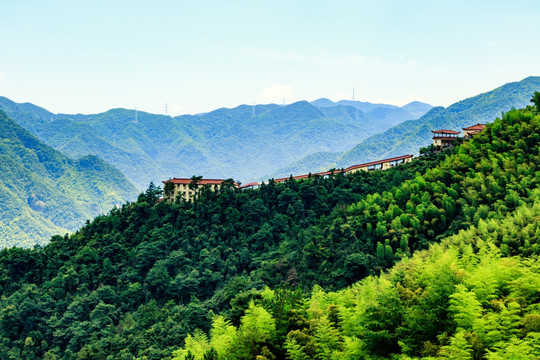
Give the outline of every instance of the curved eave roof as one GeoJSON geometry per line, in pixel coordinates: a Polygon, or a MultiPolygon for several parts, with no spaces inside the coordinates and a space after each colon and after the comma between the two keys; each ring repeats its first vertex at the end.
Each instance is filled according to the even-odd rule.
{"type": "Polygon", "coordinates": [[[435,130],[433,131],[432,129],[432,133],[439,134],[443,133],[446,134],[461,134],[459,133],[461,132],[457,131],[443,129],[441,130],[435,130]]]}

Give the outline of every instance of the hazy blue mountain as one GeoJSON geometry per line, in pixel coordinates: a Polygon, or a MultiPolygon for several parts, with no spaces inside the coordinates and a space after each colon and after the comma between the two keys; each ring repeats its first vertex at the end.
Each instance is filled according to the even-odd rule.
{"type": "Polygon", "coordinates": [[[273,104],[252,106],[242,105],[231,109],[223,108],[202,114],[173,117],[123,109],[113,109],[104,113],[88,115],[53,114],[33,104],[17,104],[5,98],[0,98],[0,106],[21,125],[47,144],[75,158],[91,154],[96,155],[118,168],[142,191],[152,181],[157,182],[173,177],[189,177],[200,174],[205,177],[232,178],[245,182],[258,179],[262,176],[311,154],[319,152],[342,152],[349,149],[363,139],[387,129],[399,122],[412,119],[413,115],[396,106],[353,102],[340,102],[330,106],[317,106],[303,100],[283,107],[273,104]],[[362,112],[362,107],[371,109],[370,113],[362,112]]]}
{"type": "Polygon", "coordinates": [[[82,226],[85,220],[90,219],[128,200],[134,200],[137,194],[136,189],[119,170],[114,168],[96,156],[88,155],[75,160],[69,159],[61,153],[44,144],[7,116],[4,112],[0,111],[0,188],[0,248],[7,246],[28,246],[47,241],[54,234],[64,234],[69,231],[74,231],[82,226]]]}
{"type": "Polygon", "coordinates": [[[414,101],[401,107],[402,110],[404,110],[410,114],[413,115],[415,119],[419,118],[428,112],[434,106],[432,106],[428,104],[417,101],[414,101]]]}
{"type": "Polygon", "coordinates": [[[377,108],[397,108],[397,106],[388,104],[372,103],[368,102],[364,102],[352,100],[341,100],[337,102],[337,105],[342,105],[351,106],[356,108],[366,113],[370,113],[371,112],[377,108]]]}
{"type": "Polygon", "coordinates": [[[386,108],[398,108],[398,106],[386,104],[381,104],[366,102],[351,100],[342,100],[335,102],[325,98],[320,98],[310,103],[318,107],[330,107],[342,105],[346,106],[350,106],[356,108],[364,113],[368,113],[379,107],[386,108]]]}
{"type": "Polygon", "coordinates": [[[413,115],[401,108],[377,107],[367,114],[374,119],[380,119],[379,121],[383,122],[391,126],[396,125],[404,121],[418,118],[418,116],[413,115]]]}
{"type": "MultiPolygon", "coordinates": [[[[375,103],[366,102],[351,100],[341,100],[337,102],[334,102],[326,98],[321,98],[311,102],[312,105],[322,108],[323,107],[333,107],[341,105],[354,107],[367,114],[372,112],[377,109],[401,109],[404,111],[417,118],[423,115],[434,106],[417,101],[414,101],[401,107],[395,106],[395,105],[375,103]]],[[[409,117],[408,120],[413,119],[409,117]]]]}
{"type": "Polygon", "coordinates": [[[334,102],[326,98],[321,98],[311,102],[311,104],[317,107],[330,107],[337,106],[337,103],[334,102]]]}
{"type": "MultiPolygon", "coordinates": [[[[508,111],[513,107],[519,108],[528,105],[534,91],[540,91],[540,77],[529,77],[519,82],[509,83],[493,90],[458,102],[446,108],[440,107],[433,108],[418,119],[403,122],[383,132],[370,136],[351,149],[338,155],[322,153],[296,161],[277,171],[270,173],[269,177],[283,177],[292,174],[301,174],[316,170],[323,170],[331,168],[341,168],[360,163],[407,154],[417,154],[419,148],[430,145],[432,136],[431,130],[444,128],[461,131],[463,127],[490,121],[502,112],[508,111]]],[[[428,108],[422,104],[412,103],[404,106],[413,112],[428,108]]]]}

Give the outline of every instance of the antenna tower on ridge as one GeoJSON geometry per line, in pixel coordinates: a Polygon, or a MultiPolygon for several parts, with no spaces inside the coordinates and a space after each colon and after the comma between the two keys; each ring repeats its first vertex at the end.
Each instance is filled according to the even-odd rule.
{"type": "Polygon", "coordinates": [[[167,115],[168,111],[168,105],[169,104],[165,103],[165,115],[167,115]]]}
{"type": "Polygon", "coordinates": [[[137,107],[135,107],[135,118],[134,122],[137,123],[138,123],[138,116],[137,107]]]}
{"type": "Polygon", "coordinates": [[[352,97],[352,101],[355,101],[355,89],[353,85],[352,97]]]}

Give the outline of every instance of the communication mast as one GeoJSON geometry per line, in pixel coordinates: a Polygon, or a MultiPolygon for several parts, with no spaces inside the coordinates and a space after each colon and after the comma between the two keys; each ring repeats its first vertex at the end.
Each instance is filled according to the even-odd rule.
{"type": "Polygon", "coordinates": [[[165,103],[165,114],[167,117],[168,109],[168,105],[169,104],[165,103]]]}
{"type": "Polygon", "coordinates": [[[135,107],[135,117],[134,122],[137,123],[138,123],[138,114],[137,107],[135,107]]]}

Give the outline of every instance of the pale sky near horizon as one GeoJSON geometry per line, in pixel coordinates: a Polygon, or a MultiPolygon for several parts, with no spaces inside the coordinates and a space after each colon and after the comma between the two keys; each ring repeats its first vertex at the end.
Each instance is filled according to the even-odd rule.
{"type": "Polygon", "coordinates": [[[351,99],[353,86],[356,100],[403,105],[414,100],[445,106],[460,100],[533,75],[540,76],[540,48],[537,37],[540,20],[540,1],[359,1],[322,0],[282,1],[104,1],[49,1],[1,0],[0,5],[0,95],[17,102],[30,102],[56,113],[97,113],[116,107],[133,108],[154,113],[164,113],[167,103],[169,115],[204,112],[221,107],[234,107],[241,104],[291,102],[325,97],[333,100],[351,99]]]}

